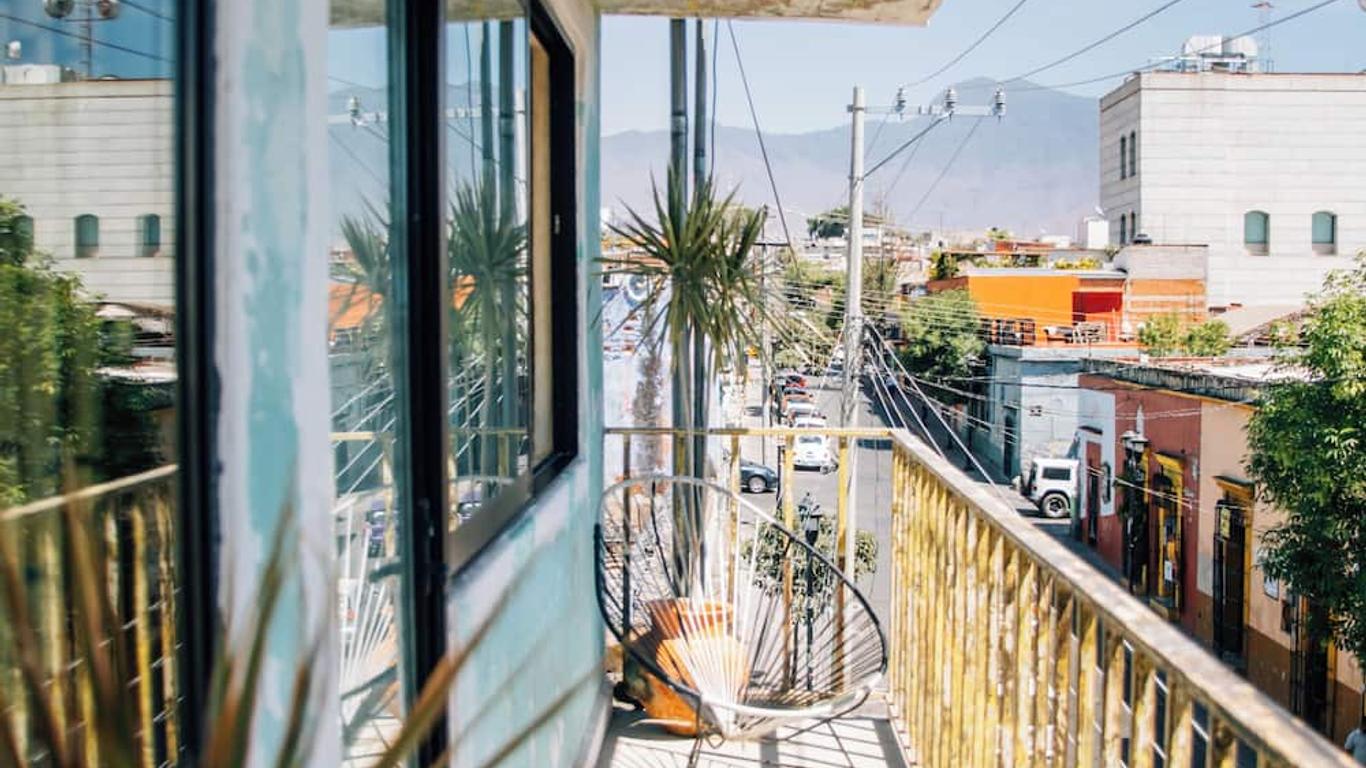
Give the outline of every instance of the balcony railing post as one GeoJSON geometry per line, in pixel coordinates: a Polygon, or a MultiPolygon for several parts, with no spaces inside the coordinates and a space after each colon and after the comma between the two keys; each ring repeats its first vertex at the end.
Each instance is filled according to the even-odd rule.
{"type": "Polygon", "coordinates": [[[1167,708],[1170,734],[1168,758],[1168,764],[1172,766],[1190,766],[1192,756],[1193,700],[1186,685],[1178,676],[1169,676],[1168,681],[1169,692],[1167,708]]]}
{"type": "Polygon", "coordinates": [[[1031,757],[1032,762],[1042,764],[1048,759],[1051,752],[1052,693],[1054,668],[1058,650],[1054,645],[1057,614],[1055,603],[1055,579],[1050,575],[1040,575],[1041,585],[1038,589],[1035,616],[1037,622],[1035,632],[1034,693],[1034,711],[1030,729],[1031,757]]]}
{"type": "Polygon", "coordinates": [[[1015,730],[1016,746],[1015,765],[1029,765],[1033,752],[1033,722],[1035,703],[1037,672],[1035,668],[1039,620],[1037,615],[1039,586],[1037,564],[1029,560],[1021,566],[1022,574],[1017,600],[1018,610],[1016,640],[1016,726],[1015,730]]]}
{"type": "Polygon", "coordinates": [[[68,662],[66,654],[69,644],[66,634],[65,606],[71,604],[64,593],[63,586],[60,536],[64,525],[60,514],[50,514],[33,524],[37,534],[36,557],[39,572],[37,593],[41,596],[39,604],[38,630],[43,666],[51,682],[51,700],[57,703],[55,715],[58,730],[64,733],[68,725],[63,704],[70,693],[67,674],[68,662]]]}
{"type": "Polygon", "coordinates": [[[986,704],[978,747],[982,765],[999,765],[1001,754],[1000,732],[1002,727],[1005,686],[1003,669],[1002,640],[1005,626],[1007,565],[1008,558],[1005,537],[995,532],[991,537],[989,573],[988,628],[987,678],[985,688],[986,704]]]}
{"type": "Polygon", "coordinates": [[[1019,640],[1020,606],[1020,554],[1014,546],[1010,546],[1007,556],[1002,605],[1000,678],[1002,682],[1001,727],[999,735],[1000,763],[1004,765],[1015,765],[1015,738],[1019,708],[1018,669],[1017,664],[1019,640]]]}
{"type": "Polygon", "coordinates": [[[155,765],[153,729],[153,678],[151,664],[151,639],[149,623],[150,590],[148,586],[146,532],[147,517],[144,508],[144,493],[138,493],[129,506],[128,513],[131,537],[132,563],[131,573],[133,602],[130,608],[133,630],[134,655],[137,677],[137,723],[141,733],[139,744],[141,763],[149,768],[155,765]]]}
{"type": "Polygon", "coordinates": [[[1073,675],[1076,661],[1076,650],[1073,645],[1071,628],[1076,604],[1073,595],[1069,592],[1054,590],[1061,607],[1056,607],[1053,616],[1054,649],[1053,654],[1054,662],[1052,680],[1049,695],[1051,737],[1048,746],[1047,760],[1049,765],[1068,765],[1070,724],[1072,720],[1073,702],[1071,695],[1073,675]]]}
{"type": "Polygon", "coordinates": [[[175,638],[176,600],[174,585],[173,555],[176,543],[170,520],[171,512],[167,494],[156,494],[155,507],[158,591],[158,629],[160,638],[161,682],[161,708],[163,712],[164,743],[158,758],[159,763],[179,754],[177,667],[175,661],[178,657],[175,638]]]}
{"type": "Polygon", "coordinates": [[[1128,706],[1123,700],[1125,679],[1124,643],[1120,634],[1107,632],[1104,638],[1106,663],[1103,730],[1103,765],[1112,766],[1121,764],[1122,742],[1127,738],[1131,721],[1131,714],[1128,710],[1128,706]]]}
{"type": "Polygon", "coordinates": [[[1154,725],[1156,706],[1156,682],[1151,663],[1145,654],[1136,651],[1133,656],[1133,679],[1134,705],[1133,703],[1129,764],[1130,768],[1153,768],[1153,748],[1160,735],[1156,733],[1154,725]]]}
{"type": "Polygon", "coordinates": [[[972,733],[981,721],[984,705],[983,695],[986,684],[984,670],[986,629],[982,623],[986,613],[986,587],[989,553],[986,540],[988,529],[978,517],[965,513],[967,532],[964,555],[966,566],[966,610],[964,620],[966,630],[963,642],[965,667],[960,692],[964,701],[963,720],[959,737],[963,748],[962,765],[979,765],[981,759],[972,733]]]}
{"type": "Polygon", "coordinates": [[[1082,768],[1093,768],[1098,765],[1101,750],[1100,735],[1103,722],[1098,716],[1103,695],[1103,671],[1098,662],[1102,655],[1099,618],[1092,607],[1078,604],[1074,609],[1080,612],[1079,624],[1079,646],[1077,672],[1078,683],[1077,710],[1077,767],[1082,768]]]}
{"type": "Polygon", "coordinates": [[[971,648],[969,606],[970,599],[969,577],[972,561],[968,554],[970,550],[967,508],[961,502],[954,500],[948,517],[952,523],[952,551],[949,567],[952,630],[947,638],[952,652],[952,665],[950,683],[950,721],[947,735],[951,739],[949,752],[950,764],[961,766],[964,762],[965,720],[968,697],[966,693],[966,656],[971,648]]]}

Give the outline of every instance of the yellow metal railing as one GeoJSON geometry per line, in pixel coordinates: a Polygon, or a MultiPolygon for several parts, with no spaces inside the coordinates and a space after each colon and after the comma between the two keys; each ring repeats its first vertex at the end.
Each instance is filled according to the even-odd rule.
{"type": "MultiPolygon", "coordinates": [[[[973,481],[903,429],[712,429],[704,433],[727,449],[728,461],[711,468],[713,477],[727,475],[730,489],[738,491],[742,440],[752,437],[776,438],[787,445],[781,478],[792,479],[791,446],[797,435],[818,433],[839,443],[839,543],[845,540],[848,453],[858,439],[890,440],[892,456],[892,510],[857,510],[859,521],[890,512],[892,533],[890,543],[892,611],[883,619],[890,651],[887,694],[913,764],[928,766],[1129,766],[1137,768],[1321,765],[1351,767],[1345,755],[1072,551],[1024,518],[988,488],[973,481]]],[[[672,451],[682,450],[691,433],[664,428],[608,428],[607,452],[621,449],[621,476],[670,470],[672,451]],[[654,467],[633,466],[633,447],[650,440],[659,446],[654,467]]],[[[792,494],[784,493],[781,515],[790,527],[795,523],[792,494]]]]}
{"type": "MultiPolygon", "coordinates": [[[[102,546],[110,603],[123,636],[124,659],[119,663],[126,675],[139,742],[138,765],[149,768],[175,762],[178,751],[178,715],[176,603],[177,598],[174,511],[176,465],[167,466],[0,511],[0,531],[22,571],[30,621],[36,633],[41,665],[59,723],[88,765],[101,765],[93,727],[95,702],[89,660],[82,657],[79,643],[73,633],[73,609],[77,602],[72,575],[75,571],[66,512],[76,512],[95,534],[94,546],[102,546]]],[[[30,700],[19,672],[13,620],[0,609],[0,681],[21,752],[27,752],[34,725],[30,700]]]]}
{"type": "Polygon", "coordinates": [[[1210,766],[1281,765],[1351,766],[1346,756],[1108,578],[902,430],[893,436],[893,590],[889,694],[916,761],[925,766],[1047,765],[1076,766],[1210,766]]]}

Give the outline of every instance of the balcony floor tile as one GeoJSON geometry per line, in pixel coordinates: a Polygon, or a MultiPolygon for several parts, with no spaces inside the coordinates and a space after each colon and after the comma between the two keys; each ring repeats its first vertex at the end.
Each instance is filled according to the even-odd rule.
{"type": "MultiPolygon", "coordinates": [[[[776,734],[757,741],[726,742],[714,747],[704,743],[698,763],[699,768],[747,768],[751,766],[778,768],[907,768],[882,701],[875,701],[840,719],[818,724],[804,732],[797,733],[812,724],[804,723],[797,727],[780,729],[776,734]]],[[[614,713],[596,768],[686,768],[693,740],[669,735],[653,725],[635,725],[644,716],[619,706],[614,713]]]]}

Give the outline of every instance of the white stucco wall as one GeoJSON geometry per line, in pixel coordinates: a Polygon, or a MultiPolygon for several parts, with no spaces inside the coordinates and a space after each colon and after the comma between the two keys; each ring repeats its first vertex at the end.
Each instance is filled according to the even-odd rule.
{"type": "Polygon", "coordinates": [[[1136,76],[1102,98],[1100,108],[1101,204],[1111,222],[1111,242],[1118,244],[1120,215],[1136,212],[1139,230],[1158,244],[1208,244],[1210,304],[1294,304],[1319,286],[1328,270],[1349,267],[1351,255],[1366,247],[1366,145],[1359,128],[1366,119],[1366,74],[1255,74],[1149,72],[1136,76]],[[1316,255],[1311,244],[1311,217],[1316,210],[1337,213],[1337,256],[1316,255]],[[1266,255],[1249,254],[1243,242],[1243,214],[1256,209],[1270,215],[1270,244],[1266,255]],[[1133,132],[1137,135],[1137,175],[1120,180],[1119,141],[1133,132]]]}
{"type": "Polygon", "coordinates": [[[167,80],[98,80],[47,84],[0,84],[0,196],[20,200],[34,219],[35,247],[51,255],[59,269],[79,272],[87,289],[113,300],[156,303],[170,306],[173,302],[174,229],[173,120],[172,84],[167,80]],[[91,213],[99,218],[99,253],[92,258],[74,259],[75,217],[91,213]],[[161,255],[141,257],[138,217],[153,213],[161,217],[161,255]]]}

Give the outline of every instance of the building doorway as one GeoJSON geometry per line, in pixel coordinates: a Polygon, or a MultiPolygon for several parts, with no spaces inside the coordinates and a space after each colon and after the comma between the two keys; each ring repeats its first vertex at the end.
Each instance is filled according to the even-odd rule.
{"type": "Polygon", "coordinates": [[[1243,505],[1227,498],[1216,504],[1216,525],[1214,533],[1213,562],[1213,613],[1215,649],[1222,659],[1242,671],[1246,671],[1245,638],[1247,591],[1247,522],[1243,505]]]}
{"type": "Polygon", "coordinates": [[[1321,733],[1329,733],[1331,725],[1329,714],[1332,710],[1332,687],[1333,648],[1322,628],[1325,622],[1321,609],[1305,600],[1294,597],[1287,601],[1286,608],[1293,615],[1291,671],[1291,711],[1321,733]]]}

